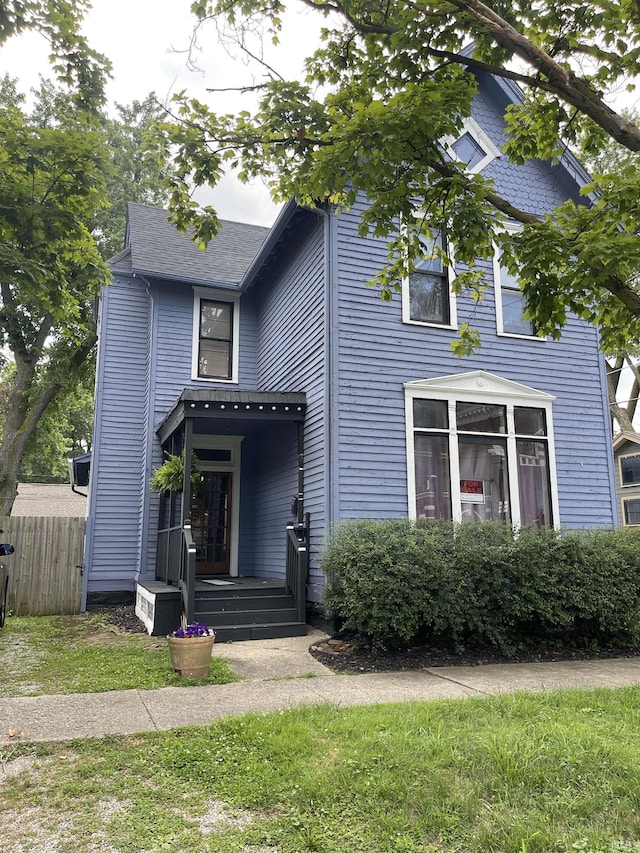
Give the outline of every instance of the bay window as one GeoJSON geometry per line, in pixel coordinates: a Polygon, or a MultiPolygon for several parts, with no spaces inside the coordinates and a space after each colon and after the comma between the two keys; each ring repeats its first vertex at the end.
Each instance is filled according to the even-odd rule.
{"type": "Polygon", "coordinates": [[[519,525],[552,526],[556,520],[557,492],[552,448],[550,396],[480,371],[455,377],[410,383],[405,386],[406,398],[410,512],[411,517],[463,521],[501,521],[519,525]],[[475,380],[481,381],[476,390],[472,387],[475,380]],[[446,388],[448,379],[454,387],[446,388]]]}

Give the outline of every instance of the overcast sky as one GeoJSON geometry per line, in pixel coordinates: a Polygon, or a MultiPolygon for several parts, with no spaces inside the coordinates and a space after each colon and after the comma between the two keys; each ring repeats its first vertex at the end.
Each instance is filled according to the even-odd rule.
{"type": "MultiPolygon", "coordinates": [[[[191,0],[94,0],[92,9],[86,18],[84,31],[92,47],[106,55],[113,64],[113,78],[108,89],[109,100],[125,104],[142,99],[152,91],[163,101],[168,100],[173,93],[185,89],[189,94],[214,104],[216,108],[225,112],[247,107],[239,95],[216,96],[216,100],[206,92],[207,87],[230,87],[252,82],[251,74],[239,57],[233,60],[221,45],[214,27],[208,23],[199,33],[200,51],[194,54],[202,71],[189,70],[187,60],[195,19],[190,12],[191,0]]],[[[271,225],[278,210],[271,202],[266,188],[259,182],[248,187],[228,178],[212,194],[208,194],[201,200],[214,204],[222,218],[271,225]]],[[[0,49],[0,74],[8,73],[19,79],[20,89],[25,92],[38,84],[38,75],[51,76],[47,58],[47,44],[40,35],[31,34],[10,41],[0,49]]],[[[280,72],[299,76],[302,58],[311,52],[321,19],[318,15],[308,15],[303,11],[288,15],[286,31],[277,52],[269,56],[280,72]]]]}

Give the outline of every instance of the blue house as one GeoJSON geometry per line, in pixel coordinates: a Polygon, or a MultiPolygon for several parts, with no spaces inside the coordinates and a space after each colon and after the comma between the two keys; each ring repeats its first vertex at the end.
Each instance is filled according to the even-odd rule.
{"type": "MultiPolygon", "coordinates": [[[[155,633],[175,627],[181,609],[219,629],[219,638],[273,636],[304,632],[305,606],[321,603],[324,580],[318,563],[326,537],[340,519],[397,517],[501,520],[568,527],[614,526],[617,518],[606,382],[596,329],[573,317],[558,341],[538,337],[524,318],[521,290],[497,259],[484,267],[490,288],[481,304],[451,292],[451,271],[428,260],[402,284],[402,296],[387,304],[365,285],[386,259],[386,241],[356,234],[365,200],[339,216],[327,205],[313,211],[289,202],[271,229],[227,221],[204,253],[171,226],[162,210],[130,203],[125,251],[112,260],[113,282],[103,291],[100,308],[96,416],[86,550],[84,602],[124,591],[136,592],[138,613],[155,633]],[[149,479],[166,452],[184,456],[183,490],[159,495],[149,489],[149,479]],[[481,332],[482,348],[461,360],[449,349],[461,323],[468,320],[481,332]],[[195,484],[189,476],[193,454],[199,463],[195,484]]],[[[499,192],[524,209],[541,214],[570,197],[576,199],[587,176],[569,153],[557,166],[535,160],[518,167],[502,156],[505,107],[518,96],[510,83],[485,77],[461,137],[448,143],[456,157],[494,180],[499,192]]]]}

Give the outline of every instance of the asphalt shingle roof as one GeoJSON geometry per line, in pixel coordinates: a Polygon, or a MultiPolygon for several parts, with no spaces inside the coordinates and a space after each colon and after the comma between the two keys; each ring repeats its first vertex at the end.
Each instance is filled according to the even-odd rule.
{"type": "Polygon", "coordinates": [[[206,251],[202,252],[190,238],[190,234],[181,234],[167,219],[167,214],[165,210],[136,203],[128,203],[128,247],[131,253],[131,269],[142,274],[186,281],[213,284],[238,284],[269,233],[269,228],[242,223],[222,220],[220,231],[209,244],[206,251]]]}

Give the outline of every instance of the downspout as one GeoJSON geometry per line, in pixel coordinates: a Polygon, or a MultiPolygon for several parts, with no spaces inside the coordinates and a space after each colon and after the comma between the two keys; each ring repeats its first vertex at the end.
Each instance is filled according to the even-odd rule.
{"type": "Polygon", "coordinates": [[[609,487],[612,504],[612,512],[613,526],[618,527],[620,523],[618,500],[615,478],[615,471],[613,447],[612,419],[610,415],[610,407],[609,402],[605,360],[600,349],[600,332],[598,327],[596,327],[596,344],[600,367],[600,381],[602,396],[602,401],[605,426],[605,434],[608,450],[607,456],[609,473],[609,487]]]}
{"type": "Polygon", "coordinates": [[[151,493],[146,488],[152,474],[154,426],[156,375],[157,371],[157,361],[155,355],[154,343],[157,339],[157,301],[153,293],[151,284],[146,277],[134,273],[133,277],[139,279],[144,282],[147,295],[149,299],[151,315],[148,345],[149,349],[149,378],[148,409],[146,414],[147,430],[145,445],[144,472],[142,487],[142,511],[140,541],[140,557],[138,569],[138,579],[146,574],[147,570],[150,516],[151,493]]]}
{"type": "Polygon", "coordinates": [[[338,355],[337,351],[339,332],[335,327],[338,318],[336,281],[337,282],[336,268],[337,260],[336,232],[333,215],[330,208],[308,208],[323,218],[324,228],[324,376],[323,398],[328,416],[324,418],[323,426],[325,455],[325,473],[324,505],[325,537],[330,534],[339,518],[338,415],[339,385],[338,380],[338,355]]]}
{"type": "Polygon", "coordinates": [[[108,299],[108,290],[106,285],[102,291],[102,302],[98,330],[98,351],[96,377],[94,388],[94,422],[92,440],[92,453],[89,486],[89,495],[87,505],[87,521],[85,531],[85,542],[80,611],[85,613],[87,605],[89,571],[90,567],[87,563],[87,558],[91,559],[93,555],[93,544],[95,536],[95,516],[94,512],[98,479],[99,455],[100,440],[98,434],[98,425],[102,425],[102,405],[104,382],[104,365],[102,355],[103,337],[101,333],[102,320],[105,316],[106,303],[108,299]]]}

